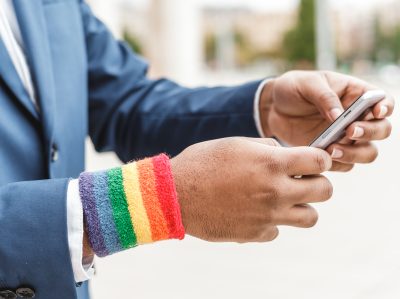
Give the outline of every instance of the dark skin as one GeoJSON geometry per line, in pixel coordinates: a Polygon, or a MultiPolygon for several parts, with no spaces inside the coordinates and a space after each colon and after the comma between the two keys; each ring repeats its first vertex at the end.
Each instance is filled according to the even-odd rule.
{"type": "MultiPolygon", "coordinates": [[[[363,81],[353,77],[332,72],[315,72],[293,71],[285,74],[273,80],[264,88],[260,103],[261,118],[265,135],[275,137],[293,146],[307,145],[326,128],[348,107],[360,96],[369,90],[377,88],[363,81]]],[[[367,115],[364,121],[354,122],[346,131],[346,137],[338,143],[331,145],[327,150],[331,155],[334,149],[341,151],[343,156],[333,156],[334,161],[331,171],[350,171],[356,163],[369,163],[375,160],[378,154],[377,148],[373,145],[373,141],[385,139],[390,135],[392,127],[387,118],[393,113],[394,105],[394,98],[389,96],[373,107],[372,112],[367,115]],[[362,131],[364,135],[358,136],[362,131]]]]}
{"type": "MultiPolygon", "coordinates": [[[[391,125],[387,118],[393,113],[394,99],[389,96],[376,105],[363,121],[354,122],[346,131],[346,137],[338,143],[331,145],[326,151],[303,146],[308,144],[338,117],[345,108],[366,91],[376,88],[363,81],[349,76],[331,72],[313,72],[293,71],[271,80],[263,89],[260,100],[260,117],[265,135],[275,137],[295,147],[283,149],[274,139],[231,138],[209,141],[193,145],[170,161],[180,203],[183,221],[187,234],[209,241],[250,242],[264,242],[274,240],[278,234],[278,226],[285,225],[305,228],[313,226],[317,221],[319,214],[308,204],[327,200],[331,197],[333,190],[332,184],[321,174],[326,171],[349,171],[358,163],[370,163],[376,159],[378,152],[372,141],[386,139],[391,134],[391,125]],[[293,178],[302,175],[301,179],[293,178]]],[[[84,257],[94,256],[84,235],[84,257]]]]}
{"type": "Polygon", "coordinates": [[[327,200],[331,197],[333,190],[331,183],[321,173],[330,169],[332,161],[328,153],[321,150],[307,147],[283,148],[274,139],[228,138],[197,144],[188,148],[179,155],[171,160],[172,167],[181,207],[183,223],[188,234],[207,241],[230,242],[264,242],[274,240],[278,234],[278,225],[286,225],[304,228],[312,227],[317,222],[318,216],[316,210],[307,204],[327,200]],[[295,175],[303,175],[305,179],[294,179],[295,175]]]}

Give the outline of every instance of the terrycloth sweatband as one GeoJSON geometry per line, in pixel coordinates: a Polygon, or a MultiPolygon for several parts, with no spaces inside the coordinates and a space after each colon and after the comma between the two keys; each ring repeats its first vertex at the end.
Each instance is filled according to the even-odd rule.
{"type": "Polygon", "coordinates": [[[91,247],[98,256],[102,257],[142,244],[169,239],[184,239],[185,232],[182,222],[179,205],[168,157],[163,154],[155,157],[127,164],[121,167],[99,172],[83,172],[79,178],[79,189],[85,217],[85,224],[91,247]]]}

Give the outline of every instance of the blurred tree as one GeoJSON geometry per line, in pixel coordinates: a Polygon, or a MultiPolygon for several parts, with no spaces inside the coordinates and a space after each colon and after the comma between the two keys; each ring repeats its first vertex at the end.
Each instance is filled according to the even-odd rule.
{"type": "MultiPolygon", "coordinates": [[[[236,27],[233,32],[235,59],[235,64],[240,67],[244,67],[249,65],[253,60],[254,52],[245,34],[236,27]]],[[[217,36],[213,33],[208,33],[205,37],[204,47],[205,59],[207,64],[211,67],[215,67],[217,58],[217,36]]]]}
{"type": "Polygon", "coordinates": [[[393,28],[384,28],[382,24],[381,20],[378,15],[375,20],[374,27],[374,44],[373,48],[371,52],[371,58],[374,62],[383,64],[388,63],[400,63],[400,24],[399,24],[393,28]]]}
{"type": "Polygon", "coordinates": [[[400,63],[400,25],[398,25],[395,30],[394,37],[394,51],[395,61],[396,63],[400,63]]]}
{"type": "Polygon", "coordinates": [[[138,39],[126,29],[123,32],[123,39],[131,48],[134,52],[138,54],[143,55],[143,52],[142,47],[138,39]]]}
{"type": "Polygon", "coordinates": [[[247,66],[252,62],[253,62],[254,51],[248,39],[246,34],[242,32],[237,28],[235,28],[234,33],[235,51],[235,55],[236,63],[239,67],[243,67],[247,66]]]}
{"type": "Polygon", "coordinates": [[[214,33],[210,33],[205,36],[204,49],[206,63],[211,66],[213,66],[215,65],[217,48],[216,43],[216,37],[214,33]]]}
{"type": "Polygon", "coordinates": [[[295,27],[286,33],[283,43],[283,50],[285,58],[295,67],[300,66],[303,68],[312,68],[315,66],[316,56],[315,26],[315,0],[301,0],[299,10],[299,14],[297,23],[295,27]]]}

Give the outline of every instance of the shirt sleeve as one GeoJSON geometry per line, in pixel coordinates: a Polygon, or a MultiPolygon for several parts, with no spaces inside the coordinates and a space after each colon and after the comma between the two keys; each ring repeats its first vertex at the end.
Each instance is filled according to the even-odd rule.
{"type": "Polygon", "coordinates": [[[267,84],[273,79],[271,78],[267,78],[269,79],[265,79],[259,86],[255,95],[254,102],[253,116],[254,118],[255,123],[259,136],[263,138],[267,138],[266,137],[263,131],[260,116],[259,105],[260,101],[261,93],[266,84],[267,84]]]}
{"type": "Polygon", "coordinates": [[[94,272],[93,263],[94,265],[94,257],[88,260],[83,260],[83,235],[84,231],[83,222],[83,209],[79,193],[79,181],[76,179],[69,181],[67,193],[67,216],[68,238],[68,242],[74,277],[76,283],[82,282],[88,280],[93,276],[94,272]]]}

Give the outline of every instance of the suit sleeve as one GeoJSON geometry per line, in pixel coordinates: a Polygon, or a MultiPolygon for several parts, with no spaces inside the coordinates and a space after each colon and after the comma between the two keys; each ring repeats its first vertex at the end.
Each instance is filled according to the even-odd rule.
{"type": "Polygon", "coordinates": [[[81,10],[87,49],[89,89],[89,125],[90,135],[98,151],[115,151],[123,162],[136,158],[153,155],[160,152],[165,152],[171,155],[175,155],[191,144],[206,140],[231,136],[258,136],[253,117],[253,108],[254,96],[261,81],[248,83],[240,86],[232,87],[199,88],[191,89],[183,87],[167,79],[151,80],[147,77],[147,64],[144,60],[134,53],[122,42],[117,42],[106,27],[94,16],[87,5],[82,1],[81,10]]]}
{"type": "Polygon", "coordinates": [[[68,179],[59,179],[55,180],[49,180],[11,183],[0,187],[0,289],[10,289],[14,290],[21,287],[28,287],[34,289],[37,298],[76,298],[76,291],[68,244],[66,210],[66,190],[68,183],[68,179]]]}

